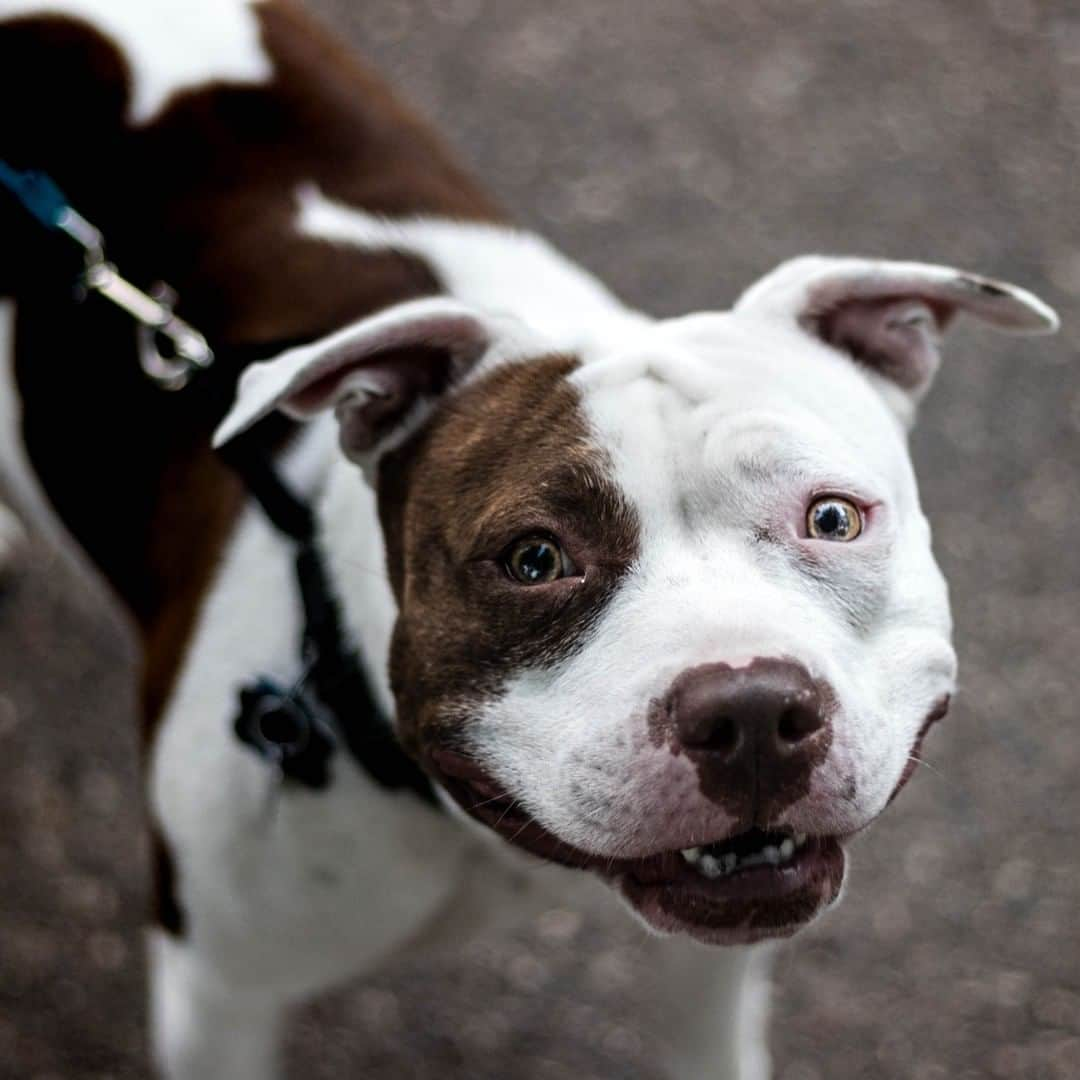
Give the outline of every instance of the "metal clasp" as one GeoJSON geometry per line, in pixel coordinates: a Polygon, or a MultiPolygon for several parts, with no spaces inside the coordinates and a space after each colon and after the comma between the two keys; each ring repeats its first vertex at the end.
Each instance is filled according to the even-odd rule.
{"type": "Polygon", "coordinates": [[[155,285],[150,294],[143,292],[121,276],[114,265],[99,257],[89,258],[81,281],[85,288],[98,293],[129,314],[137,323],[137,336],[140,365],[147,376],[164,389],[177,390],[185,387],[194,373],[211,365],[214,356],[206,340],[196,329],[174,314],[175,293],[164,284],[155,285]]]}
{"type": "Polygon", "coordinates": [[[123,310],[136,321],[137,344],[141,369],[147,376],[163,389],[178,390],[186,386],[194,373],[210,366],[215,358],[204,336],[173,312],[177,296],[166,284],[158,283],[147,293],[128,282],[106,258],[101,233],[73,209],[66,207],[57,219],[56,225],[84,249],[85,267],[81,280],[82,287],[99,294],[123,310]]]}
{"type": "Polygon", "coordinates": [[[63,192],[48,174],[33,170],[19,171],[0,159],[0,190],[9,192],[43,228],[63,232],[83,250],[84,271],[79,283],[82,290],[97,292],[122,309],[137,322],[137,338],[140,363],[145,374],[162,388],[176,390],[183,388],[197,371],[209,367],[214,358],[206,339],[195,329],[175,314],[176,294],[164,284],[155,285],[148,294],[124,279],[113,264],[106,260],[102,233],[71,206],[63,192]]]}

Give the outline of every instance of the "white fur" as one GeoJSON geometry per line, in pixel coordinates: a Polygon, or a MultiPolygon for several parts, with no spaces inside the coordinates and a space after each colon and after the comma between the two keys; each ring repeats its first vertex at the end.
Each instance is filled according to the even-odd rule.
{"type": "Polygon", "coordinates": [[[127,118],[133,126],[151,122],[176,94],[212,83],[258,84],[270,79],[273,67],[261,44],[258,22],[252,9],[260,0],[0,0],[0,19],[31,15],[60,15],[84,21],[113,40],[123,53],[131,72],[132,86],[127,118]]]}
{"type": "MultiPolygon", "coordinates": [[[[585,647],[556,668],[520,674],[469,729],[475,750],[545,826],[576,845],[605,854],[637,854],[627,837],[646,836],[657,802],[619,798],[627,776],[647,775],[658,752],[647,745],[645,704],[660,697],[680,671],[708,662],[740,663],[756,656],[795,658],[833,687],[840,705],[830,759],[817,773],[813,790],[781,822],[797,831],[846,833],[861,827],[882,809],[904,768],[915,734],[934,702],[953,689],[954,667],[946,587],[934,563],[901,431],[891,412],[849,362],[790,325],[734,314],[660,326],[631,352],[588,356],[577,375],[595,432],[614,462],[616,480],[640,516],[643,547],[631,578],[606,609],[585,647]],[[811,577],[800,564],[795,533],[813,493],[823,491],[855,494],[885,506],[858,543],[831,546],[823,572],[811,577]],[[858,800],[829,799],[854,779],[858,800]],[[771,530],[783,539],[763,544],[754,527],[771,530]],[[690,521],[681,510],[687,499],[696,508],[690,521]]],[[[697,786],[689,765],[672,785],[697,786]]],[[[691,829],[673,848],[698,842],[691,829]]]]}
{"type": "MultiPolygon", "coordinates": [[[[400,304],[311,344],[292,349],[268,362],[253,364],[242,375],[236,398],[237,403],[214,434],[214,445],[219,447],[278,407],[296,418],[307,419],[337,403],[343,389],[353,396],[366,397],[380,392],[380,387],[362,370],[351,375],[347,387],[343,386],[323,400],[300,405],[294,398],[302,391],[337,370],[354,366],[360,360],[405,345],[445,346],[459,359],[485,352],[496,338],[503,342],[503,355],[515,353],[508,341],[513,339],[515,327],[495,318],[483,316],[455,301],[436,296],[400,304]]],[[[517,345],[516,355],[525,356],[524,344],[517,345]]]]}
{"type": "MultiPolygon", "coordinates": [[[[234,738],[231,728],[240,683],[259,672],[287,682],[297,675],[298,606],[289,550],[255,509],[240,524],[200,618],[185,666],[154,747],[150,773],[151,809],[175,855],[179,898],[189,922],[183,940],[151,935],[154,1042],[157,1056],[170,1080],[267,1080],[272,1077],[282,1012],[300,997],[367,970],[413,941],[430,946],[454,945],[463,936],[527,918],[547,906],[611,904],[596,882],[566,870],[534,863],[461,825],[454,814],[435,814],[410,795],[379,790],[344,754],[334,761],[334,784],[324,792],[276,788],[268,769],[234,738]]],[[[330,470],[330,490],[319,496],[335,451],[333,422],[317,420],[285,462],[285,475],[294,488],[319,501],[321,521],[343,593],[357,583],[349,621],[360,631],[382,703],[392,710],[383,660],[394,614],[369,492],[353,468],[330,470]]]]}
{"type": "MultiPolygon", "coordinates": [[[[177,853],[183,895],[192,908],[192,940],[228,966],[227,976],[265,987],[278,975],[292,984],[321,983],[329,968],[343,976],[395,945],[393,927],[422,921],[452,887],[467,840],[408,795],[385,793],[371,785],[346,755],[335,759],[336,782],[324,793],[284,789],[274,797],[266,768],[230,731],[240,684],[261,672],[287,683],[298,677],[299,605],[289,550],[259,512],[245,515],[201,616],[189,656],[156,742],[151,775],[152,805],[177,853]],[[364,916],[343,929],[338,914],[345,897],[364,899],[364,916]],[[288,961],[282,968],[282,954],[266,942],[277,941],[287,950],[288,961]],[[260,913],[255,923],[246,921],[253,904],[260,913]],[[241,946],[249,938],[250,956],[241,946]],[[207,814],[216,824],[206,829],[207,814]]],[[[311,432],[318,442],[326,430],[311,432]]]]}
{"type": "MultiPolygon", "coordinates": [[[[917,725],[954,678],[946,589],[933,559],[900,424],[882,395],[892,392],[799,328],[801,305],[822,277],[897,273],[954,287],[954,272],[931,267],[813,261],[789,264],[748,292],[735,310],[658,323],[623,306],[604,286],[531,233],[435,220],[389,221],[334,203],[309,186],[298,192],[297,229],[326,242],[411,252],[427,261],[452,297],[388,313],[259,369],[245,384],[221,437],[235,433],[287,397],[294,380],[340,344],[404,342],[447,315],[484,329],[485,357],[468,377],[557,348],[583,361],[575,377],[595,437],[642,526],[640,558],[576,653],[556,666],[515,677],[468,725],[472,748],[531,813],[563,838],[598,853],[630,853],[676,795],[686,798],[688,828],[717,832],[727,825],[722,811],[701,805],[694,777],[671,769],[644,737],[643,709],[682,669],[710,660],[789,654],[832,684],[839,703],[834,744],[809,793],[784,818],[807,831],[847,831],[879,813],[903,768],[917,725]],[[814,574],[800,561],[794,528],[810,494],[823,487],[876,500],[882,508],[862,541],[822,556],[814,574]],[[770,544],[755,539],[751,525],[773,532],[770,544]],[[855,801],[835,797],[854,779],[855,801]]],[[[251,507],[232,536],[202,611],[150,759],[150,804],[175,860],[177,898],[187,920],[184,938],[151,937],[156,1056],[170,1080],[270,1080],[277,1068],[276,1037],[285,1009],[299,997],[371,968],[402,947],[444,945],[557,902],[612,910],[614,897],[595,878],[528,859],[458,813],[435,814],[409,794],[385,792],[340,753],[327,791],[277,787],[272,771],[231,732],[240,685],[260,673],[288,682],[298,676],[299,607],[290,548],[251,507]]],[[[257,85],[272,76],[251,4],[230,0],[0,0],[0,18],[43,11],[86,19],[119,44],[133,72],[132,124],[152,121],[177,93],[215,81],[257,85]]],[[[670,1076],[688,1080],[764,1080],[766,1073],[764,950],[705,950],[684,939],[642,942],[655,1002],[655,1034],[670,1076]]],[[[385,709],[394,707],[385,669],[396,612],[373,495],[336,447],[334,422],[317,418],[284,465],[290,481],[315,501],[325,550],[346,617],[385,709]]],[[[1027,294],[1011,289],[999,310],[1016,329],[1045,328],[1053,315],[1027,294]]],[[[0,385],[0,453],[25,469],[11,387],[0,385]]],[[[0,303],[0,352],[9,353],[12,306],[0,303]]]]}
{"type": "Polygon", "coordinates": [[[414,254],[429,264],[451,297],[491,315],[513,316],[552,347],[574,352],[596,340],[631,335],[652,320],[624,306],[601,282],[533,233],[505,227],[424,218],[393,220],[377,217],[327,199],[315,186],[305,185],[298,193],[297,230],[312,237],[371,250],[393,249],[414,254]]]}
{"type": "MultiPolygon", "coordinates": [[[[581,356],[578,385],[592,429],[642,526],[640,558],[576,653],[557,665],[515,677],[468,725],[472,748],[532,814],[563,838],[598,853],[629,854],[675,795],[686,798],[688,830],[722,830],[724,813],[699,801],[695,776],[660,768],[670,766],[644,738],[643,709],[684,669],[708,660],[792,655],[833,686],[839,703],[832,749],[808,796],[787,810],[784,821],[807,831],[848,831],[878,814],[903,769],[918,724],[954,678],[947,594],[933,559],[900,424],[877,383],[798,326],[809,285],[833,274],[899,273],[950,283],[954,272],[914,265],[792,263],[747,293],[734,312],[658,322],[625,308],[605,287],[535,236],[508,229],[431,220],[391,222],[333,203],[308,186],[298,193],[298,229],[328,242],[409,251],[430,263],[462,314],[491,330],[484,361],[469,377],[554,347],[581,356]],[[816,573],[806,571],[794,529],[811,492],[854,491],[882,507],[861,542],[823,554],[816,573]],[[771,543],[755,538],[752,525],[773,532],[771,543]],[[836,798],[854,779],[856,799],[836,798]]],[[[382,791],[344,755],[336,756],[329,790],[278,788],[271,772],[231,731],[240,685],[259,673],[287,682],[298,675],[299,606],[289,547],[251,507],[232,537],[202,611],[150,759],[150,806],[175,858],[177,897],[188,922],[182,939],[151,936],[156,1053],[169,1080],[269,1080],[276,1071],[276,1036],[285,1009],[300,997],[372,968],[400,948],[449,944],[554,902],[612,910],[613,895],[592,877],[530,860],[456,813],[436,815],[409,794],[382,791]]],[[[135,73],[131,122],[149,122],[177,92],[212,81],[261,82],[271,75],[250,6],[234,0],[57,0],[53,3],[0,0],[0,17],[40,11],[84,16],[119,43],[135,73]]],[[[685,1080],[765,1080],[765,951],[703,949],[687,940],[646,939],[656,1033],[670,1075],[685,1080]]],[[[332,577],[383,707],[394,708],[385,666],[396,613],[372,492],[337,451],[333,419],[320,416],[285,462],[289,480],[315,501],[332,577]]],[[[265,367],[246,381],[223,438],[247,425],[287,394],[294,378],[344,340],[406,341],[444,301],[425,301],[402,315],[400,308],[265,367]]],[[[1023,330],[1052,321],[1038,301],[1012,289],[1006,314],[1023,330]]],[[[17,415],[0,392],[5,431],[15,432],[17,415]]],[[[9,304],[0,306],[0,349],[11,320],[9,304]]]]}
{"type": "Polygon", "coordinates": [[[849,282],[858,293],[897,293],[915,286],[932,286],[955,294],[961,302],[970,299],[970,285],[990,285],[1000,293],[980,304],[980,315],[1001,330],[1024,334],[1054,333],[1059,325],[1058,316],[1049,306],[1028,291],[1014,285],[969,274],[960,274],[953,268],[933,264],[813,255],[806,255],[787,261],[748,288],[737,300],[734,309],[790,322],[807,309],[814,287],[824,282],[849,282]]]}
{"type": "MultiPolygon", "coordinates": [[[[532,814],[562,838],[601,854],[635,854],[650,815],[676,794],[696,796],[696,777],[665,774],[672,788],[651,788],[643,709],[684,669],[706,661],[792,655],[833,686],[839,703],[834,744],[807,797],[790,808],[783,821],[799,831],[844,832],[860,828],[880,812],[901,774],[919,724],[956,675],[946,589],[932,555],[900,420],[875,380],[806,332],[770,285],[730,313],[710,313],[657,323],[633,312],[536,238],[510,230],[430,221],[393,223],[328,203],[308,190],[302,196],[301,228],[332,241],[405,250],[427,259],[452,292],[481,322],[497,312],[514,348],[497,340],[471,378],[528,353],[527,342],[573,348],[583,364],[575,375],[592,427],[642,525],[641,557],[580,650],[559,665],[517,676],[467,727],[472,749],[532,814]],[[797,557],[796,528],[811,493],[851,492],[878,506],[861,544],[835,545],[810,575],[797,557]],[[774,530],[772,546],[754,540],[751,524],[774,530]],[[838,797],[853,779],[856,799],[838,797]]],[[[368,861],[391,860],[416,909],[387,911],[384,939],[401,942],[418,922],[440,910],[425,941],[473,925],[490,906],[506,911],[521,869],[575,893],[588,878],[526,862],[480,827],[461,828],[456,815],[430,821],[420,809],[374,791],[349,767],[316,819],[303,819],[304,795],[290,796],[277,812],[297,824],[262,867],[265,840],[201,852],[209,797],[188,778],[187,765],[199,753],[213,791],[229,790],[224,832],[257,815],[265,778],[226,735],[227,683],[243,665],[288,665],[292,633],[286,569],[259,520],[246,521],[207,609],[188,670],[156,756],[156,803],[181,851],[182,895],[198,910],[210,910],[249,879],[286,943],[297,932],[292,913],[312,905],[325,932],[296,956],[283,946],[272,959],[248,959],[249,945],[215,938],[208,955],[235,953],[265,981],[281,963],[302,973],[289,981],[301,989],[365,966],[386,947],[368,939],[382,909],[358,931],[352,913],[368,861]],[[312,850],[348,865],[342,889],[323,894],[304,878],[312,850]],[[364,831],[352,850],[322,846],[384,802],[395,807],[377,831],[364,831]],[[426,881],[403,845],[429,833],[435,838],[419,859],[437,881],[426,881]],[[476,865],[507,875],[497,887],[476,874],[476,865]],[[341,945],[329,953],[319,946],[331,937],[341,945]],[[236,870],[255,859],[259,874],[236,870]]],[[[689,992],[700,1008],[657,1014],[672,1038],[667,1060],[673,1076],[763,1078],[769,1069],[762,1032],[768,1000],[754,951],[707,952],[684,941],[666,941],[650,970],[680,1004],[689,992]]],[[[319,503],[323,540],[346,614],[384,706],[393,708],[385,669],[396,610],[389,586],[373,496],[352,464],[332,454],[319,503]]],[[[226,436],[284,396],[291,381],[339,340],[363,340],[385,324],[424,340],[426,316],[439,301],[404,306],[267,366],[241,390],[226,436]]],[[[701,807],[702,828],[721,828],[723,813],[701,807]]],[[[327,444],[325,417],[312,427],[327,444]]],[[[197,922],[193,951],[202,956],[197,922]]]]}
{"type": "MultiPolygon", "coordinates": [[[[154,751],[151,784],[153,809],[177,858],[179,897],[191,921],[183,944],[157,938],[153,944],[156,1044],[172,1078],[204,1077],[214,1067],[238,1080],[265,1078],[280,1010],[298,996],[371,966],[415,935],[436,946],[553,902],[612,908],[613,897],[591,878],[525,858],[454,813],[436,817],[409,797],[377,791],[347,760],[339,761],[330,793],[282,792],[268,810],[268,772],[229,731],[238,681],[256,670],[287,679],[296,672],[297,608],[287,549],[253,511],[239,528],[205,607],[185,667],[154,751]]],[[[764,985],[755,954],[738,949],[713,954],[690,943],[645,939],[658,1005],[658,1035],[673,1076],[758,1080],[765,1076],[764,985]]],[[[392,709],[385,663],[396,609],[388,584],[372,492],[333,448],[334,423],[325,416],[315,421],[287,464],[291,479],[317,500],[324,542],[347,616],[384,707],[392,709]]],[[[533,256],[544,248],[514,235],[502,250],[533,256]]],[[[588,308],[597,294],[587,288],[581,305],[588,308]]],[[[643,327],[646,320],[627,314],[627,321],[643,327]]],[[[625,325],[613,308],[610,325],[625,325]]]]}

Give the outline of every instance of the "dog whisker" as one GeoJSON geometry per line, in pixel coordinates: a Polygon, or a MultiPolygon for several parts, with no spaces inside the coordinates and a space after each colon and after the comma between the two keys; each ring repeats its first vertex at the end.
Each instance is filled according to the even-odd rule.
{"type": "Polygon", "coordinates": [[[474,810],[481,808],[506,798],[506,793],[502,794],[499,794],[477,803],[471,805],[471,809],[474,810]]]}
{"type": "Polygon", "coordinates": [[[501,823],[508,813],[511,813],[518,804],[519,800],[514,799],[504,810],[495,823],[496,828],[501,823]]]}
{"type": "Polygon", "coordinates": [[[939,768],[925,759],[920,757],[916,754],[910,752],[908,759],[925,768],[942,780],[947,783],[953,783],[952,779],[939,768]]]}

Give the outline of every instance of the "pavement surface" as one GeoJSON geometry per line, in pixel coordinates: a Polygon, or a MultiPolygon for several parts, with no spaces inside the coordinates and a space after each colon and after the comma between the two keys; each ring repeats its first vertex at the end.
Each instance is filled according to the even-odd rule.
{"type": "MultiPolygon", "coordinates": [[[[510,211],[563,246],[636,304],[662,314],[728,304],[745,284],[786,256],[807,251],[870,253],[951,263],[1026,284],[1061,309],[1065,330],[1057,339],[1032,343],[959,327],[912,444],[938,550],[953,591],[963,690],[948,721],[926,746],[927,767],[855,852],[853,877],[842,909],[780,952],[772,1039],[781,1080],[1059,1078],[1080,1076],[1080,784],[1080,373],[1076,353],[1080,290],[1080,14],[1071,0],[993,0],[977,5],[930,2],[759,0],[755,4],[457,0],[319,0],[316,7],[439,124],[510,211]]],[[[99,588],[42,543],[32,544],[2,585],[0,633],[0,1078],[118,1080],[145,1076],[141,918],[145,883],[127,635],[99,588]]],[[[309,1078],[654,1078],[638,983],[637,931],[627,925],[597,926],[557,909],[513,936],[467,943],[449,960],[419,960],[324,998],[302,1014],[289,1038],[294,1075],[309,1078]]]]}

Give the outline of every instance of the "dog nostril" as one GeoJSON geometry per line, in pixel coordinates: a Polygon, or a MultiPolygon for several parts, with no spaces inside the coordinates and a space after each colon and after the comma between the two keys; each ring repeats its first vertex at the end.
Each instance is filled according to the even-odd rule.
{"type": "Polygon", "coordinates": [[[735,749],[739,740],[739,728],[735,720],[728,716],[720,716],[715,722],[708,742],[710,747],[718,751],[729,752],[735,749]]]}
{"type": "Polygon", "coordinates": [[[688,717],[680,727],[680,739],[687,746],[729,753],[735,748],[739,740],[739,725],[734,717],[710,712],[688,717]]]}
{"type": "Polygon", "coordinates": [[[781,741],[788,744],[795,744],[810,736],[822,726],[820,717],[816,710],[801,706],[793,706],[785,710],[780,716],[777,727],[777,733],[781,741]]]}

